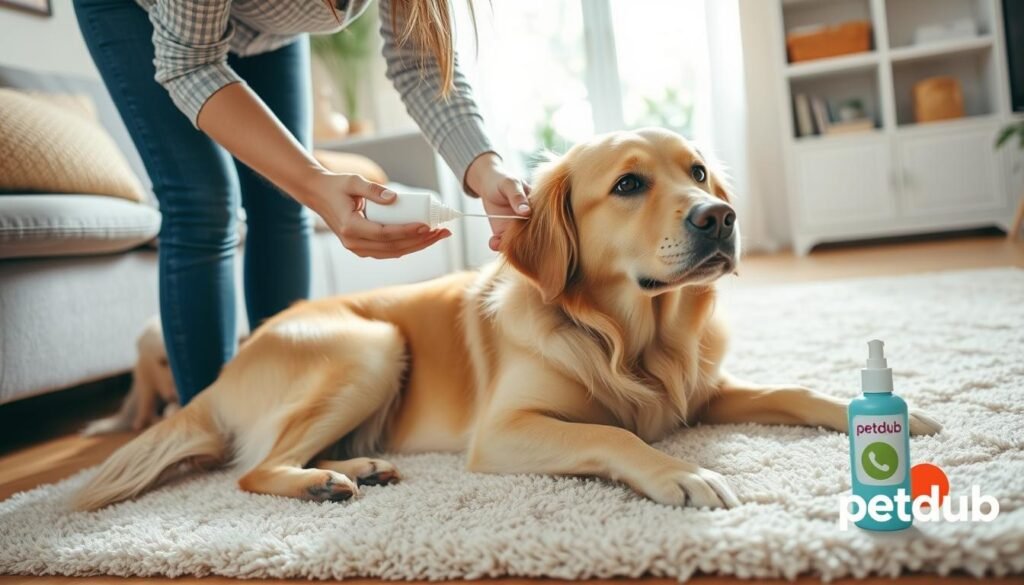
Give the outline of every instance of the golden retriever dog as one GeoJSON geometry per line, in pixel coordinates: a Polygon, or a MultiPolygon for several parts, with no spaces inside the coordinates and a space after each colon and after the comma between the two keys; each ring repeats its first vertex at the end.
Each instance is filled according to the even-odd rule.
{"type": "MultiPolygon", "coordinates": [[[[240,472],[239,487],[249,492],[315,500],[344,500],[358,495],[360,485],[398,481],[400,472],[390,462],[366,457],[381,452],[465,451],[468,469],[476,472],[587,475],[623,482],[642,495],[663,504],[721,508],[740,504],[725,478],[714,471],[657,450],[650,445],[683,426],[701,422],[811,425],[846,431],[846,402],[796,385],[758,385],[735,379],[720,369],[728,336],[716,313],[715,280],[735,270],[740,251],[739,227],[725,185],[695,148],[679,136],[661,129],[608,134],[576,147],[540,172],[531,196],[533,215],[504,234],[501,260],[477,273],[452,274],[429,282],[298,304],[262,324],[213,384],[175,415],[151,428],[113,454],[76,497],[77,508],[92,509],[138,495],[184,462],[196,466],[231,464],[240,472]]],[[[912,434],[937,432],[940,425],[915,410],[909,419],[912,434]]]]}
{"type": "Polygon", "coordinates": [[[84,435],[89,436],[135,430],[141,430],[162,419],[170,416],[178,410],[178,396],[169,365],[162,333],[162,325],[158,316],[154,316],[147,320],[136,343],[137,353],[137,360],[132,372],[132,383],[129,392],[117,414],[90,423],[83,431],[84,435]]]}

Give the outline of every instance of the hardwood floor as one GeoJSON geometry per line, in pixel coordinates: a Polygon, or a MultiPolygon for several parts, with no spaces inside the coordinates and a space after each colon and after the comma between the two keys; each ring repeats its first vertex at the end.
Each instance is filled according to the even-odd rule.
{"type": "MultiPolygon", "coordinates": [[[[102,437],[82,437],[76,434],[83,423],[115,408],[127,387],[127,377],[121,378],[0,407],[0,500],[40,484],[57,481],[87,467],[98,463],[133,435],[125,434],[102,437]]],[[[971,236],[936,240],[831,248],[800,258],[787,254],[748,257],[742,262],[739,278],[732,279],[728,286],[756,286],[765,284],[856,277],[896,275],[920,272],[1004,266],[1024,267],[1024,242],[1011,243],[997,236],[971,236]]],[[[103,577],[80,578],[0,576],[0,585],[131,585],[160,579],[127,579],[103,577]]],[[[898,580],[901,585],[978,582],[970,577],[909,576],[898,580]]],[[[691,581],[704,585],[741,583],[741,580],[712,576],[698,576],[691,581]]],[[[221,578],[189,579],[175,580],[186,585],[224,585],[234,580],[221,578]]],[[[532,585],[554,581],[510,579],[500,581],[501,585],[532,585]]],[[[889,579],[857,580],[833,581],[838,584],[889,583],[889,579]]],[[[667,585],[673,581],[645,578],[644,585],[667,585]]],[[[1002,583],[1024,583],[1024,575],[998,580],[1002,583]]],[[[600,585],[622,584],[634,580],[592,581],[600,585]]],[[[349,580],[357,585],[380,585],[374,580],[349,580]]],[[[810,577],[796,583],[815,583],[817,579],[810,577]]],[[[488,585],[495,585],[496,581],[476,582],[488,585]]]]}
{"type": "Polygon", "coordinates": [[[738,277],[730,280],[739,286],[836,279],[899,275],[938,271],[1006,266],[1024,267],[1024,241],[1008,241],[1003,235],[982,236],[965,234],[957,237],[855,246],[845,245],[822,248],[805,257],[797,257],[789,253],[745,257],[741,260],[738,277]]]}

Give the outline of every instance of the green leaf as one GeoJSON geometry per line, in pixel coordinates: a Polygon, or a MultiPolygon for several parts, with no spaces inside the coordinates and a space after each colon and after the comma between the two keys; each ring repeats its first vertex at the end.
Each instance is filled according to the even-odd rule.
{"type": "Polygon", "coordinates": [[[995,148],[1000,148],[1016,133],[1017,129],[1013,125],[1005,127],[1001,130],[999,135],[995,143],[995,148]]]}

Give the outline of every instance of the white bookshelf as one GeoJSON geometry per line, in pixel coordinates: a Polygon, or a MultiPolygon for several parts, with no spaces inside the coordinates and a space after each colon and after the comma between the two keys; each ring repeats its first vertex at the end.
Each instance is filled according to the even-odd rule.
{"type": "Polygon", "coordinates": [[[803,255],[821,243],[991,226],[1007,229],[1013,206],[1009,186],[1021,171],[992,147],[997,131],[1011,119],[1000,0],[777,0],[776,27],[780,99],[790,216],[795,250],[803,255]],[[786,49],[786,34],[793,30],[822,24],[833,25],[852,20],[865,20],[871,23],[871,45],[866,52],[790,64],[786,49]],[[870,123],[857,133],[801,135],[795,99],[802,94],[835,106],[857,99],[870,123]],[[935,76],[952,76],[959,81],[964,98],[964,118],[919,124],[914,119],[912,89],[916,82],[935,76]]]}
{"type": "Polygon", "coordinates": [[[934,57],[951,56],[963,53],[989,52],[994,45],[994,38],[991,34],[973,38],[953,39],[948,41],[931,43],[894,48],[890,50],[890,60],[894,63],[906,62],[934,57]]]}
{"type": "Polygon", "coordinates": [[[871,71],[877,68],[879,62],[878,55],[872,51],[845,56],[833,57],[798,63],[786,64],[786,76],[792,79],[811,78],[847,72],[866,71],[871,71]]]}

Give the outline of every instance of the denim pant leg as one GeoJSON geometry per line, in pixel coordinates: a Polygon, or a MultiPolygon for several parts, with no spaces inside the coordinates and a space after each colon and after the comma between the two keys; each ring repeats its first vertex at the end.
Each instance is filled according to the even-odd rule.
{"type": "MultiPolygon", "coordinates": [[[[249,322],[253,328],[298,300],[308,299],[311,287],[311,258],[310,245],[312,226],[310,213],[300,204],[236,159],[236,163],[247,220],[244,267],[245,298],[249,322]]],[[[311,144],[311,87],[308,39],[304,36],[297,41],[271,52],[247,57],[230,56],[229,64],[262,99],[300,143],[309,148],[311,144]]]]}
{"type": "Polygon", "coordinates": [[[163,217],[159,243],[159,275],[160,309],[170,365],[183,405],[215,380],[223,364],[235,353],[237,341],[234,284],[234,254],[238,239],[236,214],[239,202],[238,178],[230,155],[195,127],[173,104],[167,92],[154,79],[152,28],[147,13],[132,0],[74,0],[75,11],[89,51],[150,175],[163,217]]]}

